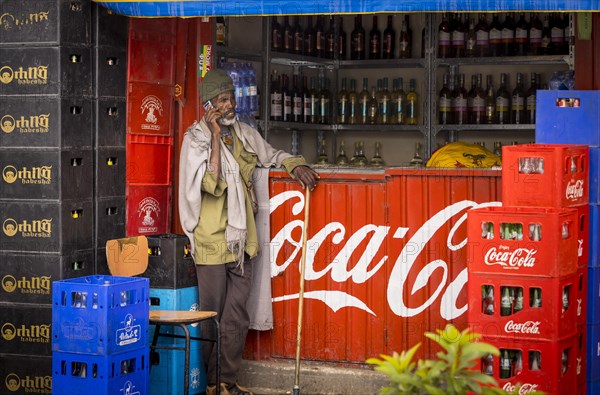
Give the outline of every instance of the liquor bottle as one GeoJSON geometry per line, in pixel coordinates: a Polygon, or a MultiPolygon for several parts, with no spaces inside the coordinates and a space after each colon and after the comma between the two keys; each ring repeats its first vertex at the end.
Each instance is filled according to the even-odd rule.
{"type": "Polygon", "coordinates": [[[304,32],[304,55],[309,56],[315,56],[315,46],[316,44],[315,33],[314,29],[312,25],[312,16],[307,16],[307,26],[304,32]]]}
{"type": "Polygon", "coordinates": [[[226,25],[224,17],[217,17],[215,23],[215,37],[216,45],[222,46],[226,45],[226,25]]]}
{"type": "Polygon", "coordinates": [[[564,27],[560,18],[557,13],[553,13],[551,20],[551,40],[555,54],[565,54],[565,44],[564,27]]]}
{"type": "Polygon", "coordinates": [[[411,50],[411,45],[410,36],[408,32],[408,28],[406,20],[402,21],[400,36],[399,37],[399,58],[404,59],[410,58],[411,50]]]}
{"type": "Polygon", "coordinates": [[[343,24],[343,18],[339,16],[339,22],[338,43],[338,59],[341,60],[345,60],[346,58],[346,32],[344,31],[343,24]]]}
{"type": "Polygon", "coordinates": [[[494,14],[492,21],[490,25],[489,36],[489,55],[494,57],[503,55],[502,36],[502,26],[499,20],[498,14],[494,14]]]}
{"type": "Polygon", "coordinates": [[[359,107],[358,95],[356,91],[356,80],[351,78],[350,83],[350,91],[348,94],[347,112],[348,114],[347,118],[349,124],[354,124],[358,123],[359,107]]]}
{"type": "Polygon", "coordinates": [[[483,313],[487,315],[494,315],[494,290],[493,286],[487,285],[482,285],[482,292],[483,298],[482,309],[483,313]]]}
{"type": "Polygon", "coordinates": [[[468,106],[469,108],[469,100],[470,102],[470,119],[469,123],[474,124],[481,124],[486,123],[485,117],[486,111],[486,104],[485,93],[482,88],[482,75],[477,73],[476,77],[475,88],[469,93],[468,106]]]}
{"type": "Polygon", "coordinates": [[[523,56],[527,55],[529,50],[528,46],[529,40],[528,34],[529,30],[529,25],[525,19],[525,13],[522,12],[516,25],[515,34],[515,55],[519,56],[523,56]]]}
{"type": "Polygon", "coordinates": [[[302,122],[303,118],[303,93],[301,88],[299,84],[299,77],[298,73],[293,75],[292,99],[292,117],[291,121],[296,122],[302,122]]]}
{"type": "Polygon", "coordinates": [[[513,310],[515,314],[523,309],[523,303],[524,299],[523,294],[523,290],[521,287],[517,287],[515,301],[513,310]]]}
{"type": "Polygon", "coordinates": [[[416,79],[410,79],[409,84],[409,91],[406,97],[406,125],[417,125],[417,119],[418,113],[417,115],[418,97],[416,91],[416,79]]]}
{"type": "Polygon", "coordinates": [[[403,78],[398,78],[398,89],[396,102],[392,103],[395,108],[398,118],[397,124],[406,124],[407,108],[407,96],[403,88],[403,78]]]}
{"type": "Polygon", "coordinates": [[[453,111],[453,123],[461,125],[468,123],[467,102],[467,98],[468,94],[465,88],[465,75],[461,73],[459,76],[459,83],[455,85],[455,87],[452,93],[453,111]]]}
{"type": "Polygon", "coordinates": [[[368,165],[368,161],[364,153],[364,142],[362,141],[357,141],[355,144],[355,153],[350,162],[352,165],[359,166],[366,166],[368,165]]]}
{"type": "Polygon", "coordinates": [[[500,78],[500,86],[497,92],[496,97],[496,123],[501,124],[510,124],[510,95],[506,87],[507,82],[506,81],[507,77],[507,73],[501,73],[500,78]]]}
{"type": "Polygon", "coordinates": [[[315,81],[315,77],[310,77],[310,89],[309,93],[310,109],[310,123],[317,123],[319,119],[320,115],[320,111],[319,104],[320,100],[319,93],[316,89],[315,81]]]}
{"type": "Polygon", "coordinates": [[[397,107],[398,93],[398,79],[393,79],[392,82],[392,90],[390,93],[390,124],[398,124],[398,111],[397,107]]]}
{"type": "Polygon", "coordinates": [[[355,27],[351,34],[351,60],[361,60],[365,59],[365,31],[362,25],[362,19],[361,15],[355,15],[355,27]]]}
{"type": "Polygon", "coordinates": [[[321,89],[319,95],[319,112],[318,123],[323,124],[330,124],[331,104],[331,95],[329,89],[329,80],[323,76],[321,79],[321,89]]]}
{"type": "Polygon", "coordinates": [[[272,17],[271,29],[272,35],[271,34],[272,42],[272,50],[275,51],[282,51],[283,47],[282,36],[282,29],[280,24],[279,24],[276,16],[272,17]]]}
{"type": "Polygon", "coordinates": [[[451,51],[453,57],[464,57],[465,51],[465,26],[463,22],[463,16],[462,14],[456,15],[455,20],[454,27],[451,31],[451,51]]]}
{"type": "Polygon", "coordinates": [[[411,58],[412,56],[412,46],[413,34],[412,30],[410,26],[410,19],[408,14],[404,14],[404,21],[406,26],[408,37],[408,56],[406,57],[411,58]]]}
{"type": "Polygon", "coordinates": [[[475,26],[473,18],[469,18],[468,28],[467,32],[465,36],[465,57],[474,57],[478,55],[477,40],[477,34],[475,30],[475,26]]]}
{"type": "Polygon", "coordinates": [[[450,52],[451,45],[450,28],[448,18],[446,13],[442,13],[442,20],[438,28],[438,58],[445,58],[450,57],[451,53],[450,52]]]}
{"type": "Polygon", "coordinates": [[[283,108],[283,121],[290,122],[292,118],[292,97],[291,93],[289,89],[289,78],[287,74],[282,74],[282,84],[283,108]]]}
{"type": "MultiPolygon", "coordinates": [[[[345,143],[343,139],[340,143],[340,149],[338,155],[336,159],[336,165],[343,166],[349,164],[348,159],[345,152],[345,143]]],[[[351,80],[351,82],[353,81],[355,80],[351,80]]]]}
{"type": "Polygon", "coordinates": [[[378,105],[378,117],[377,124],[390,124],[391,108],[391,102],[390,93],[388,89],[388,78],[384,77],[382,80],[381,90],[378,93],[377,99],[378,105]]]}
{"type": "Polygon", "coordinates": [[[368,103],[368,116],[367,123],[372,124],[377,124],[378,116],[378,103],[376,97],[377,92],[375,87],[372,87],[371,95],[369,100],[368,103]]]}
{"type": "Polygon", "coordinates": [[[283,118],[283,101],[282,92],[280,86],[280,77],[277,72],[277,70],[273,70],[271,82],[270,102],[271,106],[271,120],[276,121],[281,121],[283,118]]]}
{"type": "Polygon", "coordinates": [[[338,94],[338,103],[337,122],[340,124],[344,124],[348,123],[348,103],[349,97],[347,90],[346,78],[342,78],[341,89],[338,94]]]}
{"type": "Polygon", "coordinates": [[[543,26],[537,14],[538,13],[531,13],[530,16],[529,44],[529,49],[528,53],[534,55],[541,55],[542,36],[542,32],[543,26]]]}
{"type": "Polygon", "coordinates": [[[315,56],[322,58],[326,56],[326,41],[325,30],[323,24],[323,16],[317,16],[317,21],[315,31],[315,56]]]}
{"type": "Polygon", "coordinates": [[[493,153],[498,156],[501,157],[502,155],[502,145],[500,141],[495,141],[493,146],[494,148],[493,153]]]}
{"type": "Polygon", "coordinates": [[[409,166],[415,167],[419,167],[423,165],[423,160],[420,154],[421,147],[421,143],[417,142],[416,144],[415,142],[415,152],[413,158],[409,161],[409,166]]]}
{"type": "Polygon", "coordinates": [[[501,352],[500,359],[500,376],[499,374],[500,379],[504,379],[512,377],[511,376],[511,360],[509,356],[508,350],[504,349],[499,352],[501,352]]]}
{"type": "Polygon", "coordinates": [[[486,80],[487,83],[485,101],[485,110],[484,123],[489,124],[496,124],[496,99],[491,75],[487,75],[486,80]]]}
{"type": "Polygon", "coordinates": [[[395,48],[395,32],[392,25],[393,19],[392,15],[388,15],[387,20],[387,26],[383,33],[382,58],[385,59],[390,59],[394,58],[395,48]]]}
{"type": "Polygon", "coordinates": [[[512,314],[512,302],[511,300],[509,287],[502,287],[501,294],[502,294],[501,299],[501,303],[500,315],[503,316],[508,316],[512,314]]]}
{"type": "Polygon", "coordinates": [[[300,55],[304,54],[304,33],[302,28],[299,22],[299,16],[294,16],[294,25],[293,30],[294,34],[293,45],[293,53],[300,55]]]}
{"type": "Polygon", "coordinates": [[[335,33],[334,20],[333,16],[330,16],[330,20],[329,28],[326,33],[326,57],[330,59],[334,59],[335,57],[335,50],[336,38],[335,33]]]}
{"type": "Polygon", "coordinates": [[[385,161],[383,160],[380,151],[381,153],[381,143],[379,142],[375,142],[375,151],[373,156],[369,162],[370,166],[377,167],[381,167],[385,165],[385,161]]]}
{"type": "Polygon", "coordinates": [[[368,124],[368,106],[370,97],[368,89],[368,78],[363,78],[363,88],[359,95],[359,112],[358,123],[363,124],[368,124]]]}
{"type": "Polygon", "coordinates": [[[476,41],[476,49],[477,56],[482,57],[489,56],[490,48],[490,28],[487,22],[486,14],[480,12],[479,17],[479,21],[475,27],[476,41]]]}
{"type": "Polygon", "coordinates": [[[550,55],[554,54],[554,50],[552,40],[552,33],[550,25],[549,16],[546,14],[543,19],[542,30],[541,46],[540,50],[541,54],[546,55],[550,55]]]}
{"type": "Polygon", "coordinates": [[[369,59],[381,59],[381,33],[379,29],[378,30],[378,26],[377,19],[378,21],[377,15],[373,15],[373,23],[372,28],[369,35],[369,59]]]}
{"type": "Polygon", "coordinates": [[[294,49],[294,30],[289,22],[289,16],[284,16],[283,33],[283,50],[288,53],[292,53],[294,49]]]}
{"type": "Polygon", "coordinates": [[[511,13],[507,13],[502,28],[501,35],[502,33],[502,38],[503,56],[513,56],[515,52],[515,24],[511,13]]]}
{"type": "Polygon", "coordinates": [[[309,87],[307,83],[308,76],[307,78],[306,74],[303,78],[303,87],[302,91],[303,99],[303,117],[302,119],[303,123],[310,123],[312,114],[311,109],[311,99],[309,87]]]}
{"type": "Polygon", "coordinates": [[[536,73],[531,73],[531,84],[529,90],[527,91],[526,104],[526,122],[530,124],[536,124],[536,101],[537,81],[537,77],[536,73]]]}
{"type": "Polygon", "coordinates": [[[320,138],[319,142],[318,155],[317,164],[324,165],[330,164],[329,163],[328,156],[327,154],[326,139],[324,138],[320,138]]]}
{"type": "Polygon", "coordinates": [[[516,85],[512,93],[511,111],[511,115],[512,123],[517,124],[525,124],[526,122],[525,94],[523,83],[523,73],[517,73],[517,78],[516,85]]]}
{"type": "Polygon", "coordinates": [[[439,93],[438,107],[439,111],[438,122],[441,125],[447,125],[453,123],[452,117],[453,115],[451,109],[452,93],[448,85],[450,74],[444,74],[443,79],[443,84],[442,88],[439,93]]]}

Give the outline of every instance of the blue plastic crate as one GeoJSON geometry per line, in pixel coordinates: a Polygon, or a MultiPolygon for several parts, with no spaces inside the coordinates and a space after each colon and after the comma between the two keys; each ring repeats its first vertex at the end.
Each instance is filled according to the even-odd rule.
{"type": "Polygon", "coordinates": [[[588,267],[600,267],[600,205],[596,204],[590,204],[589,221],[589,256],[588,267]]]}
{"type": "Polygon", "coordinates": [[[600,147],[600,141],[600,91],[538,90],[536,98],[536,134],[535,139],[536,143],[542,143],[555,144],[559,143],[574,144],[586,144],[592,147],[600,147]],[[576,103],[578,98],[578,107],[568,105],[576,103]],[[568,106],[562,106],[565,101],[568,106]]]}
{"type": "MultiPolygon", "coordinates": [[[[179,310],[196,311],[199,309],[198,296],[198,289],[196,285],[193,287],[174,289],[150,288],[150,310],[179,310]]],[[[184,339],[174,339],[163,337],[159,339],[159,344],[168,345],[176,344],[180,346],[184,345],[184,339]]],[[[183,335],[183,331],[180,328],[171,326],[165,326],[161,328],[161,333],[173,333],[183,335]]],[[[201,337],[200,325],[188,325],[191,337],[201,337]]],[[[151,343],[155,327],[150,325],[149,344],[151,343]]]]}
{"type": "Polygon", "coordinates": [[[52,319],[53,327],[52,350],[57,351],[101,355],[108,355],[140,348],[148,345],[149,311],[149,282],[146,278],[109,276],[89,276],[53,282],[53,304],[52,319]]]}
{"type": "Polygon", "coordinates": [[[586,348],[587,352],[586,380],[589,382],[591,381],[600,379],[600,374],[599,376],[600,368],[600,324],[593,324],[591,325],[587,325],[587,344],[586,348]]]}
{"type": "Polygon", "coordinates": [[[586,388],[586,394],[589,395],[596,395],[600,394],[600,378],[599,380],[589,381],[588,380],[585,384],[586,388]]]}
{"type": "Polygon", "coordinates": [[[109,395],[145,395],[149,394],[149,369],[150,365],[149,352],[149,347],[144,346],[135,350],[106,356],[58,352],[53,352],[52,365],[52,389],[54,395],[104,394],[109,395]]]}
{"type": "Polygon", "coordinates": [[[600,324],[600,267],[588,267],[588,277],[587,300],[587,324],[600,324]]]}
{"type": "Polygon", "coordinates": [[[590,148],[589,151],[589,192],[589,204],[600,204],[600,148],[590,148]]]}

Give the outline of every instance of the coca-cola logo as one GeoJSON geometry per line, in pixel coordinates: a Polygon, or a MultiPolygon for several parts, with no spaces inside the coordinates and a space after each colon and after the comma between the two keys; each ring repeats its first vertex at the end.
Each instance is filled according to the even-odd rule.
{"type": "Polygon", "coordinates": [[[539,335],[540,333],[539,327],[540,323],[539,321],[527,321],[523,323],[515,323],[512,319],[505,324],[504,329],[506,333],[517,333],[526,334],[539,335]]]}
{"type": "MultiPolygon", "coordinates": [[[[539,385],[537,384],[526,383],[521,385],[519,388],[519,395],[530,393],[537,391],[537,389],[539,385]]],[[[509,393],[514,393],[517,387],[509,382],[508,382],[503,386],[503,390],[504,390],[509,393]]]]}
{"type": "MultiPolygon", "coordinates": [[[[439,211],[421,225],[404,245],[393,266],[387,282],[387,304],[394,314],[401,317],[414,317],[429,308],[439,299],[440,316],[445,320],[452,320],[467,312],[468,305],[456,306],[458,298],[467,283],[467,268],[462,269],[454,279],[449,278],[451,271],[444,259],[436,259],[420,267],[419,259],[423,251],[428,251],[428,245],[436,233],[448,223],[453,224],[446,237],[446,246],[453,254],[463,248],[468,240],[453,241],[458,230],[465,223],[468,209],[495,206],[502,206],[500,202],[477,203],[469,200],[464,200],[452,204],[439,211]],[[408,304],[410,296],[421,289],[428,289],[429,294],[418,306],[408,304]],[[441,281],[434,283],[431,279],[433,275],[441,276],[441,281]],[[408,273],[413,273],[416,269],[418,273],[409,280],[408,273]]],[[[392,228],[384,225],[366,224],[351,234],[347,234],[346,226],[339,222],[329,222],[320,229],[311,229],[312,237],[306,242],[305,281],[314,281],[328,275],[334,283],[346,283],[363,284],[380,271],[388,259],[388,254],[374,261],[388,237],[398,240],[404,239],[411,229],[407,227],[392,228]],[[322,263],[314,258],[333,246],[343,246],[339,252],[322,263]],[[351,256],[360,256],[356,264],[351,265],[351,256]]],[[[271,266],[271,278],[282,275],[302,253],[302,240],[293,238],[302,234],[304,224],[302,220],[296,219],[285,223],[281,229],[274,232],[270,244],[271,266]]],[[[377,315],[364,301],[343,290],[314,289],[304,293],[304,298],[321,301],[335,312],[346,307],[358,308],[372,315],[377,315]]],[[[270,202],[271,215],[286,202],[292,201],[291,211],[294,216],[300,216],[304,208],[304,195],[298,191],[286,191],[271,197],[270,202]]],[[[273,296],[273,303],[298,299],[298,293],[273,296]]]]}
{"type": "Polygon", "coordinates": [[[582,180],[577,180],[575,181],[571,180],[567,185],[565,195],[567,199],[572,200],[576,200],[582,198],[584,193],[583,189],[584,181],[582,180]]]}
{"type": "Polygon", "coordinates": [[[534,256],[537,252],[537,249],[518,248],[512,251],[511,251],[509,247],[503,246],[497,247],[492,247],[485,253],[484,260],[485,264],[489,266],[498,265],[502,266],[507,269],[517,269],[521,267],[534,267],[536,259],[534,256]]]}

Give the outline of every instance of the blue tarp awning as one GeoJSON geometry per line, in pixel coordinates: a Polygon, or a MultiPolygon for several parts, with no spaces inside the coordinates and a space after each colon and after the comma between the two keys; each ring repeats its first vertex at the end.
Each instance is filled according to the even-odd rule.
{"type": "Polygon", "coordinates": [[[275,0],[181,0],[146,1],[109,0],[97,2],[101,5],[118,13],[130,16],[157,17],[235,16],[271,15],[363,13],[392,12],[433,12],[452,11],[463,12],[484,11],[488,12],[515,11],[596,11],[600,10],[600,0],[439,0],[307,0],[297,1],[275,0]]]}

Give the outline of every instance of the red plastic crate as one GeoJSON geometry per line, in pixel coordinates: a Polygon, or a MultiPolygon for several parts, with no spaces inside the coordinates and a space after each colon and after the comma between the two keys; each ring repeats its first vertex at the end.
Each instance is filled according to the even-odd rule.
{"type": "Polygon", "coordinates": [[[172,178],[173,137],[157,136],[127,135],[126,156],[127,165],[126,176],[126,181],[128,185],[151,185],[170,186],[172,178]]]}
{"type": "MultiPolygon", "coordinates": [[[[522,369],[518,372],[513,359],[511,363],[511,377],[500,379],[500,357],[493,355],[492,368],[493,376],[497,381],[499,387],[509,392],[515,391],[517,384],[520,384],[520,394],[536,391],[542,391],[548,394],[573,394],[577,384],[576,372],[577,368],[577,335],[564,338],[557,341],[529,340],[509,340],[483,336],[481,341],[491,344],[501,350],[511,350],[520,351],[522,356],[522,369]],[[537,352],[540,358],[539,370],[533,370],[530,361],[533,365],[533,357],[537,352]],[[563,371],[563,351],[567,351],[564,372],[563,371]]],[[[487,366],[482,359],[474,368],[484,372],[487,366]]]]}
{"type": "Polygon", "coordinates": [[[128,46],[128,81],[134,81],[149,82],[159,84],[174,85],[175,65],[176,21],[170,20],[170,18],[148,19],[142,18],[131,18],[128,46]]]}
{"type": "Polygon", "coordinates": [[[585,325],[587,322],[587,304],[588,294],[587,296],[588,288],[588,271],[587,267],[579,267],[577,273],[577,291],[576,295],[577,309],[577,325],[585,325]]]}
{"type": "Polygon", "coordinates": [[[589,260],[589,247],[590,233],[589,229],[590,225],[590,206],[587,204],[571,207],[578,210],[578,214],[577,212],[578,242],[577,252],[578,258],[578,267],[587,267],[589,260]]]}
{"type": "Polygon", "coordinates": [[[562,208],[513,207],[489,207],[469,211],[467,235],[468,239],[467,265],[469,273],[498,274],[508,274],[526,276],[556,277],[574,274],[577,270],[577,213],[576,209],[562,208]],[[505,230],[513,224],[522,228],[522,239],[512,240],[505,237],[505,230]]]}
{"type": "Polygon", "coordinates": [[[581,325],[578,325],[577,332],[577,345],[576,374],[578,386],[578,394],[583,394],[585,395],[585,391],[581,392],[580,389],[582,384],[585,384],[586,380],[587,359],[586,350],[587,332],[587,328],[585,324],[581,325]]]}
{"type": "Polygon", "coordinates": [[[589,183],[588,177],[589,157],[588,147],[583,145],[549,144],[524,144],[526,145],[504,146],[502,154],[502,201],[505,206],[569,207],[588,203],[589,183]],[[537,165],[543,162],[543,170],[537,165]]]}
{"type": "Polygon", "coordinates": [[[563,278],[555,277],[551,278],[496,275],[486,275],[469,273],[469,279],[467,284],[469,305],[468,310],[468,324],[475,332],[494,337],[518,340],[528,339],[541,340],[556,340],[563,337],[576,335],[577,326],[577,316],[579,292],[577,288],[579,278],[576,274],[563,278]],[[517,288],[522,291],[522,307],[519,312],[513,310],[517,305],[517,288]],[[502,315],[502,305],[507,295],[510,295],[508,315],[502,315]],[[535,291],[540,298],[541,302],[540,307],[535,307],[535,291]],[[489,297],[491,287],[493,291],[493,298],[489,297]],[[567,304],[564,310],[565,293],[567,304]]]}
{"type": "Polygon", "coordinates": [[[173,119],[174,87],[171,85],[162,85],[151,83],[136,82],[128,84],[127,103],[127,133],[131,134],[154,135],[171,136],[173,133],[173,119]]]}
{"type": "Polygon", "coordinates": [[[170,225],[171,188],[162,186],[127,186],[127,215],[126,230],[127,236],[132,236],[169,233],[170,225]]]}

